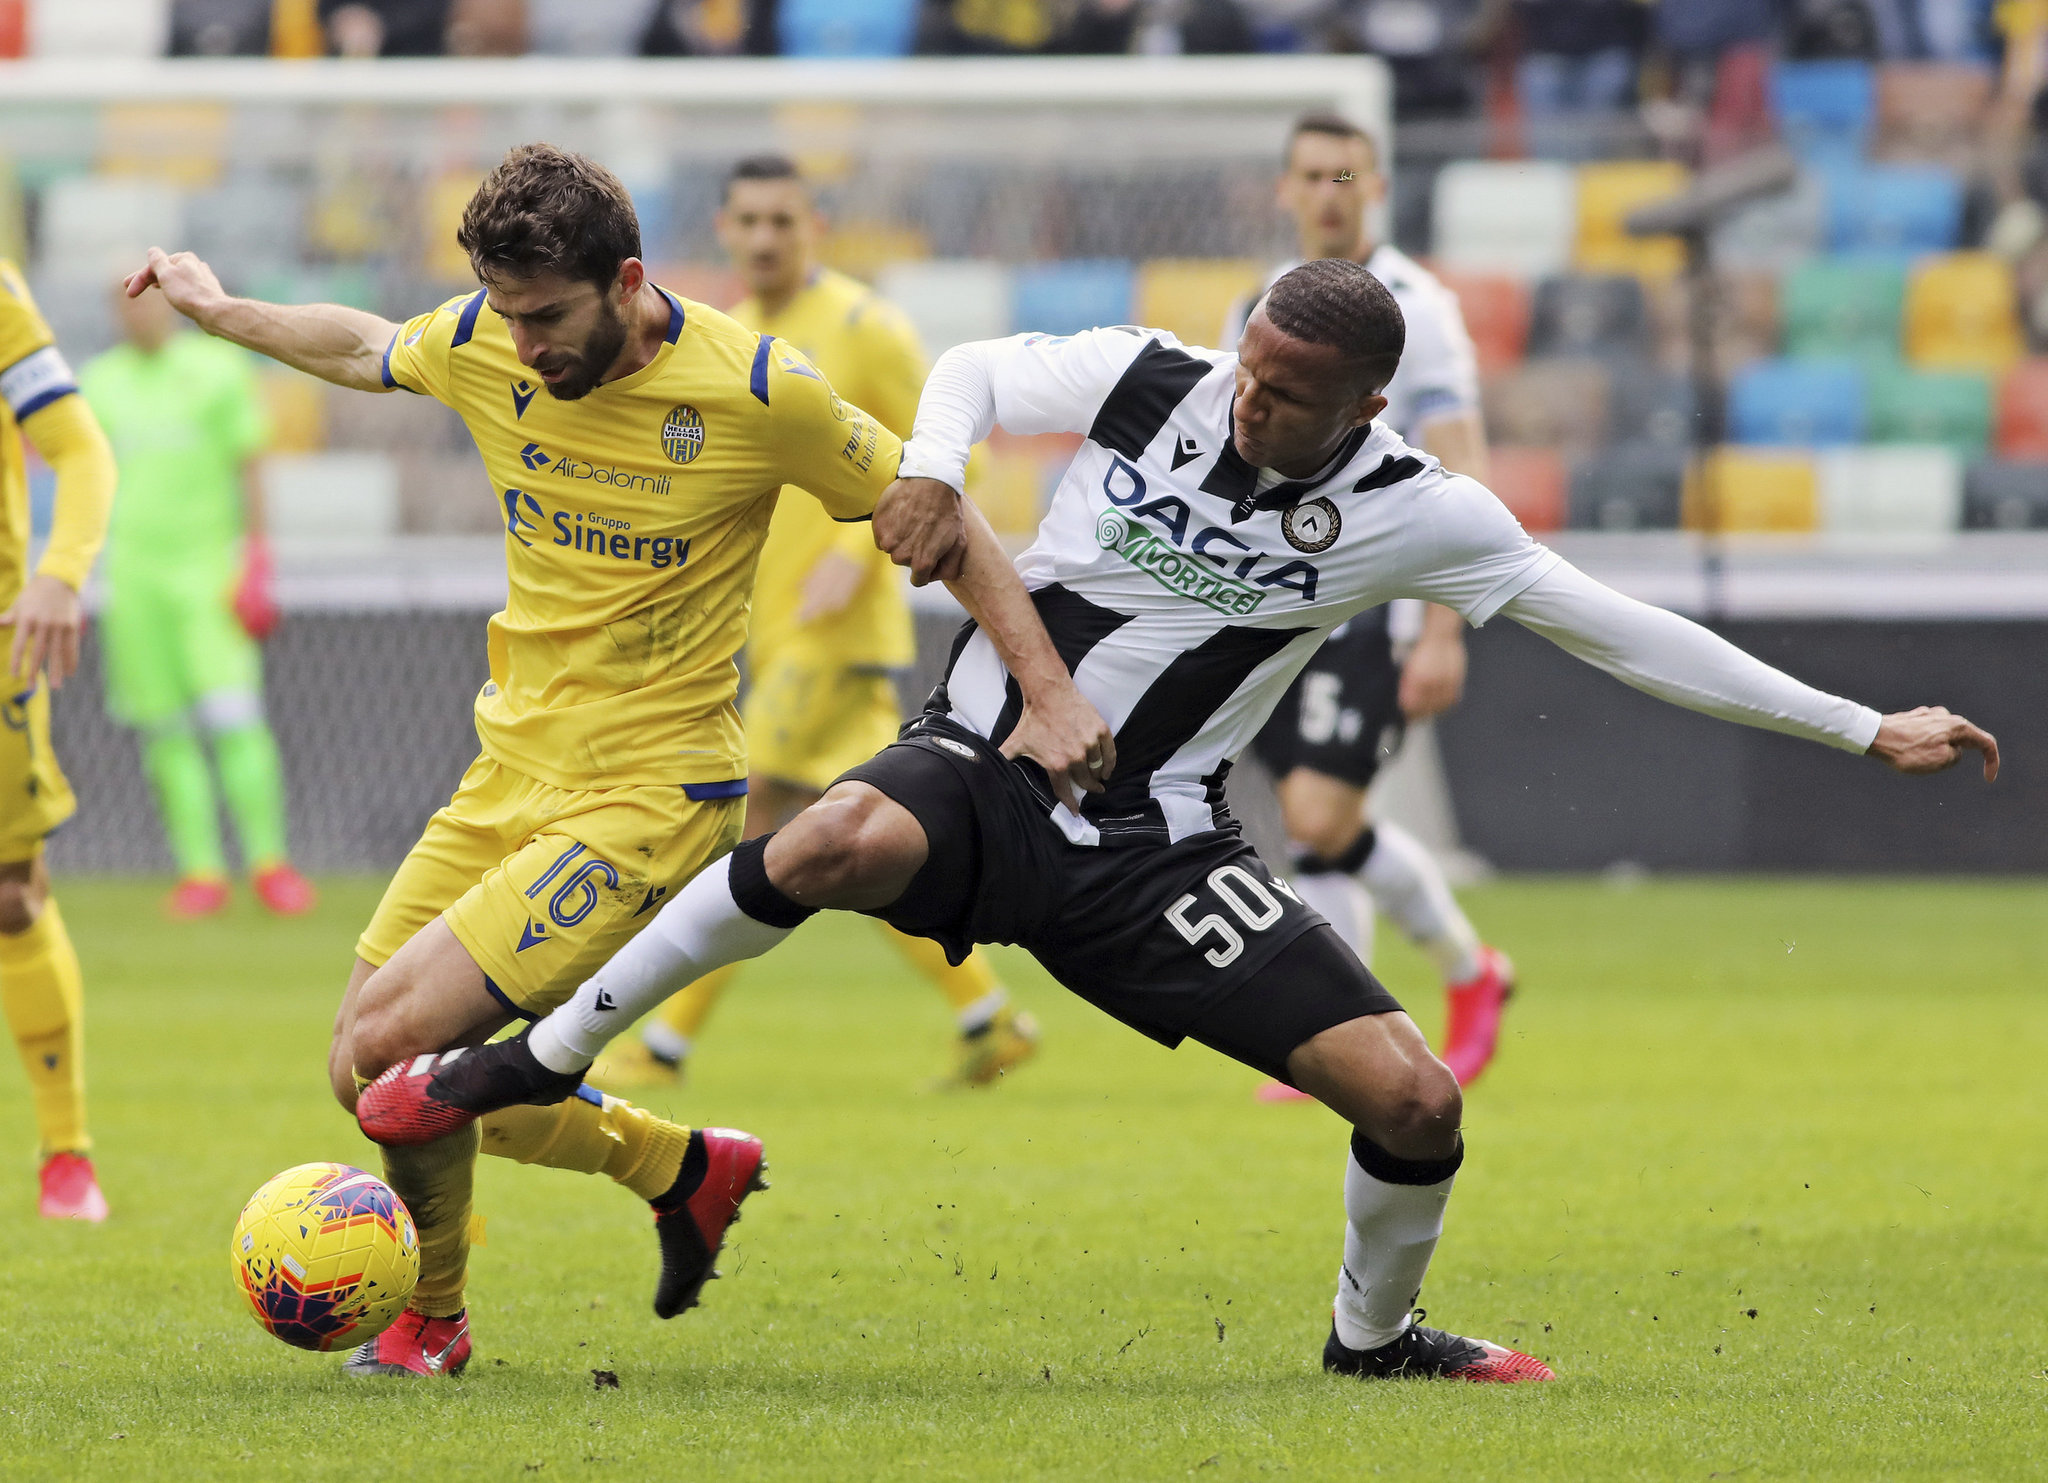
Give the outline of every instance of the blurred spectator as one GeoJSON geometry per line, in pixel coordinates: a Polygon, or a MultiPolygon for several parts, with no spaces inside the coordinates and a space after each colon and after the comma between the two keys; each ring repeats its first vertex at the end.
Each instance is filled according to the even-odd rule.
{"type": "Polygon", "coordinates": [[[1515,9],[1521,27],[1523,54],[1517,68],[1517,90],[1525,114],[1537,118],[1577,112],[1608,112],[1625,108],[1634,102],[1637,70],[1647,35],[1648,10],[1642,0],[1516,0],[1515,9]]]}
{"type": "Polygon", "coordinates": [[[529,49],[527,20],[528,0],[453,0],[445,32],[445,48],[450,54],[462,56],[505,56],[522,54],[529,49]]]}
{"type": "Polygon", "coordinates": [[[1655,11],[1656,36],[1674,57],[1679,98],[1705,112],[1703,162],[1716,163],[1768,142],[1773,133],[1767,94],[1769,67],[1781,20],[1779,0],[1660,0],[1655,11]]]}
{"type": "Polygon", "coordinates": [[[643,55],[660,56],[775,55],[775,0],[657,0],[640,38],[639,49],[643,55]]]}
{"type": "Polygon", "coordinates": [[[329,51],[338,56],[360,58],[444,55],[452,0],[319,0],[319,17],[327,33],[329,51]]]}
{"type": "Polygon", "coordinates": [[[199,56],[264,55],[270,53],[272,37],[272,0],[175,0],[171,8],[167,54],[174,56],[199,56]]]}
{"type": "Polygon", "coordinates": [[[1394,83],[1394,109],[1397,119],[1463,114],[1472,107],[1476,92],[1468,49],[1481,8],[1477,0],[1365,0],[1350,11],[1344,42],[1389,61],[1394,83]]]}
{"type": "Polygon", "coordinates": [[[1246,52],[1254,49],[1253,31],[1235,0],[928,0],[921,22],[918,51],[943,54],[1209,54],[1246,52]]]}

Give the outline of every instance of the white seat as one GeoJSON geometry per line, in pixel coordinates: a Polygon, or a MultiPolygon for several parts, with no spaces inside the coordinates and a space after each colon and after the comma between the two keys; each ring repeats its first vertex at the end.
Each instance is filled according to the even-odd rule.
{"type": "Polygon", "coordinates": [[[1822,526],[1826,531],[1905,535],[1932,535],[1953,531],[1960,525],[1963,500],[1963,467],[1958,453],[1942,445],[1857,445],[1826,450],[1818,455],[1822,526]]]}
{"type": "Polygon", "coordinates": [[[928,355],[935,356],[959,343],[1005,336],[1011,332],[1013,290],[1011,269],[1003,263],[977,259],[933,259],[896,262],[877,276],[876,291],[902,309],[916,327],[928,355]]]}
{"type": "Polygon", "coordinates": [[[88,0],[84,3],[48,3],[29,5],[29,51],[33,56],[105,59],[120,57],[161,57],[169,38],[171,0],[88,0]]]}
{"type": "Polygon", "coordinates": [[[1824,184],[1812,171],[1802,171],[1790,191],[1750,203],[1736,211],[1711,233],[1715,265],[1723,270],[1784,273],[1821,251],[1826,240],[1827,206],[1824,184]]]}
{"type": "Polygon", "coordinates": [[[1433,257],[1448,268],[1468,271],[1506,273],[1533,279],[1569,270],[1576,231],[1576,183],[1570,166],[1555,162],[1456,161],[1446,166],[1436,178],[1433,194],[1433,257]]]}
{"type": "Polygon", "coordinates": [[[142,250],[157,244],[174,251],[184,240],[182,198],[179,189],[168,182],[137,177],[78,175],[56,181],[44,192],[38,265],[46,275],[109,281],[121,256],[130,255],[139,264],[142,250]]]}
{"type": "Polygon", "coordinates": [[[263,475],[270,532],[280,544],[328,549],[382,544],[399,530],[399,471],[393,456],[382,452],[348,451],[273,456],[265,461],[263,475]]]}

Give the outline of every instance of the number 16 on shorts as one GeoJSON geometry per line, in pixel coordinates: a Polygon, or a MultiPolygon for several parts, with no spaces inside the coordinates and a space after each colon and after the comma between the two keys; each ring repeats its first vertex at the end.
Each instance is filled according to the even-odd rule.
{"type": "Polygon", "coordinates": [[[1246,933],[1262,933],[1279,923],[1288,911],[1280,896],[1302,907],[1302,901],[1285,882],[1275,877],[1265,881],[1241,864],[1225,864],[1209,872],[1205,884],[1219,909],[1196,917],[1205,904],[1196,891],[1183,894],[1163,915],[1189,945],[1202,948],[1205,961],[1220,970],[1239,960],[1246,948],[1246,933]]]}

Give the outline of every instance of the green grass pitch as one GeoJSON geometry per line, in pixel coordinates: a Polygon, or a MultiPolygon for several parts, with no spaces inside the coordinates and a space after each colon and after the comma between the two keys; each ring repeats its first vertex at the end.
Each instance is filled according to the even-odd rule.
{"type": "MultiPolygon", "coordinates": [[[[685,1120],[741,1125],[765,1137],[776,1187],[751,1205],[703,1309],[666,1325],[649,1312],[656,1251],[643,1206],[606,1182],[485,1161],[478,1192],[489,1233],[471,1268],[477,1359],[460,1383],[355,1382],[262,1334],[230,1284],[226,1242],[241,1201],[270,1173],[311,1158],[377,1163],[323,1089],[326,1027],[376,883],[334,880],[312,920],[278,924],[253,913],[183,929],[157,919],[158,883],[63,882],[61,893],[88,972],[93,1117],[113,1220],[96,1230],[35,1220],[29,1110],[19,1074],[0,1070],[0,1362],[0,1475],[9,1478],[1268,1478],[2017,1478],[2048,1470],[2048,1020],[2042,997],[2048,923],[2038,882],[1506,881],[1469,894],[1476,920],[1523,968],[1503,1057],[1467,1101],[1470,1154],[1423,1300],[1434,1322],[1526,1347],[1556,1366],[1559,1384],[1508,1388],[1331,1381],[1318,1368],[1339,1251],[1343,1131],[1320,1107],[1254,1105],[1254,1075],[1196,1047],[1168,1054],[1063,993],[1019,954],[998,955],[1018,998],[1045,1022],[1045,1054],[986,1095],[922,1092],[948,1050],[943,1008],[860,919],[824,919],[740,981],[712,1024],[687,1087],[649,1100],[685,1120]]],[[[1414,953],[1386,941],[1382,970],[1434,1031],[1438,995],[1414,953]]]]}

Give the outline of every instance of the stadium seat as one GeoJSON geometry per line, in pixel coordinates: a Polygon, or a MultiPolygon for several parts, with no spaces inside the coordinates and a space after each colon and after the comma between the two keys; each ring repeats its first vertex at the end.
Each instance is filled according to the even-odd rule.
{"type": "Polygon", "coordinates": [[[2048,358],[2033,358],[2019,362],[2003,380],[1997,393],[1996,446],[2001,459],[2048,460],[2048,358]]]}
{"type": "Polygon", "coordinates": [[[895,57],[909,54],[914,37],[918,8],[917,0],[781,0],[775,13],[781,55],[788,57],[895,57]]]}
{"type": "Polygon", "coordinates": [[[265,462],[263,479],[270,534],[281,543],[316,543],[325,549],[376,544],[397,532],[399,511],[398,471],[392,456],[384,452],[336,452],[273,456],[265,462]]]}
{"type": "Polygon", "coordinates": [[[1918,443],[1946,445],[1964,457],[1981,457],[1989,442],[1992,422],[1992,400],[1989,382],[1981,373],[1966,371],[1924,371],[1895,364],[1873,368],[1868,375],[1867,428],[1872,443],[1918,443]]]}
{"type": "Polygon", "coordinates": [[[1993,75],[1990,68],[1970,63],[1894,62],[1879,66],[1876,77],[1876,152],[1880,158],[1932,160],[1961,166],[1977,148],[1977,139],[1993,89],[1993,75]]]}
{"type": "Polygon", "coordinates": [[[1817,527],[1819,510],[1816,471],[1811,457],[1802,450],[1725,447],[1716,449],[1705,461],[1704,478],[1689,472],[1684,488],[1683,527],[1734,533],[1766,532],[1783,533],[1811,532],[1817,527]]]}
{"type": "Polygon", "coordinates": [[[1019,268],[1014,283],[1012,325],[1016,331],[1073,334],[1090,328],[1128,323],[1132,320],[1134,276],[1130,263],[1117,259],[1082,259],[1019,268]]]}
{"type": "Polygon", "coordinates": [[[1595,358],[1554,358],[1529,361],[1486,382],[1482,392],[1488,437],[1493,443],[1556,447],[1575,455],[1596,449],[1607,440],[1610,378],[1607,366],[1595,358]]]}
{"type": "Polygon", "coordinates": [[[1962,180],[1952,172],[1935,166],[1845,166],[1826,171],[1829,247],[1835,252],[1888,254],[1906,256],[1955,248],[1961,231],[1963,204],[1962,180]]]}
{"type": "Polygon", "coordinates": [[[1757,271],[1782,272],[1821,251],[1827,237],[1828,203],[1825,181],[1817,171],[1803,170],[1789,191],[1754,202],[1736,211],[1711,233],[1715,264],[1724,271],[1757,271]]]}
{"type": "Polygon", "coordinates": [[[1903,339],[1907,358],[1922,366],[1972,369],[1999,374],[2021,358],[2024,348],[2018,321],[2013,273],[2004,260],[1988,252],[1952,253],[1921,265],[1908,282],[1903,339]]]}
{"type": "Polygon", "coordinates": [[[1786,144],[1805,159],[1831,162],[1851,160],[1862,155],[1875,118],[1876,90],[1872,67],[1859,61],[1782,62],[1773,69],[1770,88],[1772,109],[1786,144]]]}
{"type": "Polygon", "coordinates": [[[1605,355],[1647,352],[1650,346],[1649,317],[1642,283],[1632,276],[1558,276],[1541,281],[1535,291],[1528,349],[1530,355],[1605,355]]]}
{"type": "Polygon", "coordinates": [[[1007,265],[984,259],[935,259],[895,264],[878,275],[875,286],[882,295],[902,308],[917,328],[927,354],[934,356],[962,342],[1002,337],[1010,333],[1013,298],[1012,271],[1007,265]]]}
{"type": "MultiPolygon", "coordinates": [[[[1750,268],[1716,273],[1716,311],[1713,318],[1715,362],[1724,377],[1740,366],[1777,354],[1779,343],[1777,274],[1750,268]]],[[[1651,310],[1656,359],[1664,365],[1686,369],[1692,360],[1691,283],[1687,277],[1645,284],[1651,310]]]]}
{"type": "Polygon", "coordinates": [[[1490,376],[1519,364],[1525,354],[1532,310],[1530,291],[1520,279],[1502,274],[1463,272],[1438,266],[1437,275],[1457,296],[1468,331],[1473,337],[1482,376],[1490,376]]]}
{"type": "Polygon", "coordinates": [[[1266,269],[1259,261],[1248,259],[1157,259],[1141,264],[1136,281],[1135,320],[1142,325],[1170,330],[1187,345],[1216,346],[1233,304],[1258,292],[1263,283],[1266,269]]]}
{"type": "Polygon", "coordinates": [[[1577,230],[1574,257],[1576,271],[1589,274],[1638,274],[1660,278],[1678,273],[1685,266],[1685,247],[1679,237],[1637,238],[1626,233],[1624,219],[1637,207],[1681,193],[1689,182],[1689,172],[1678,163],[1662,161],[1615,161],[1582,165],[1576,171],[1577,230]]]}
{"type": "Polygon", "coordinates": [[[1731,380],[1728,396],[1729,437],[1735,443],[1771,445],[1831,445],[1861,441],[1866,421],[1866,386],[1864,373],[1853,362],[1769,360],[1747,366],[1731,380]]]}
{"type": "Polygon", "coordinates": [[[2048,460],[2022,461],[1985,461],[1972,465],[1965,475],[1963,501],[1963,524],[1965,528],[2010,530],[2048,527],[2048,460]]]}
{"type": "Polygon", "coordinates": [[[48,273],[103,281],[116,253],[132,251],[136,246],[184,240],[183,194],[171,183],[141,178],[78,175],[56,180],[42,193],[38,261],[48,273]]]}
{"type": "Polygon", "coordinates": [[[203,189],[217,184],[222,174],[231,133],[232,109],[216,102],[110,104],[100,111],[96,167],[101,174],[166,180],[189,189],[203,189]]]}
{"type": "Polygon", "coordinates": [[[1683,451],[1689,449],[1693,432],[1693,390],[1689,377],[1646,360],[1627,358],[1610,362],[1611,384],[1611,425],[1621,440],[1646,447],[1683,451]]]}
{"type": "Polygon", "coordinates": [[[1900,330],[1907,276],[1903,265],[1878,259],[1838,259],[1819,259],[1800,266],[1785,278],[1780,293],[1784,355],[1803,358],[1844,358],[1873,363],[1894,360],[1899,356],[1900,330]]]}
{"type": "Polygon", "coordinates": [[[1436,177],[1432,196],[1433,257],[1454,270],[1509,273],[1529,280],[1567,270],[1576,229],[1575,182],[1570,168],[1556,162],[1507,162],[1460,160],[1445,166],[1436,177]]]}
{"type": "Polygon", "coordinates": [[[1568,506],[1566,463],[1556,448],[1518,445],[1503,445],[1492,448],[1489,487],[1528,531],[1541,533],[1564,528],[1568,506]]]}
{"type": "Polygon", "coordinates": [[[1666,445],[1631,442],[1615,445],[1581,461],[1572,474],[1567,525],[1576,529],[1626,530],[1641,529],[1674,529],[1679,525],[1686,465],[1686,452],[1666,445]]]}
{"type": "Polygon", "coordinates": [[[1952,448],[1938,445],[1900,445],[1829,449],[1817,456],[1822,528],[1832,532],[1937,535],[1958,528],[1963,500],[1963,461],[1952,448]]]}

